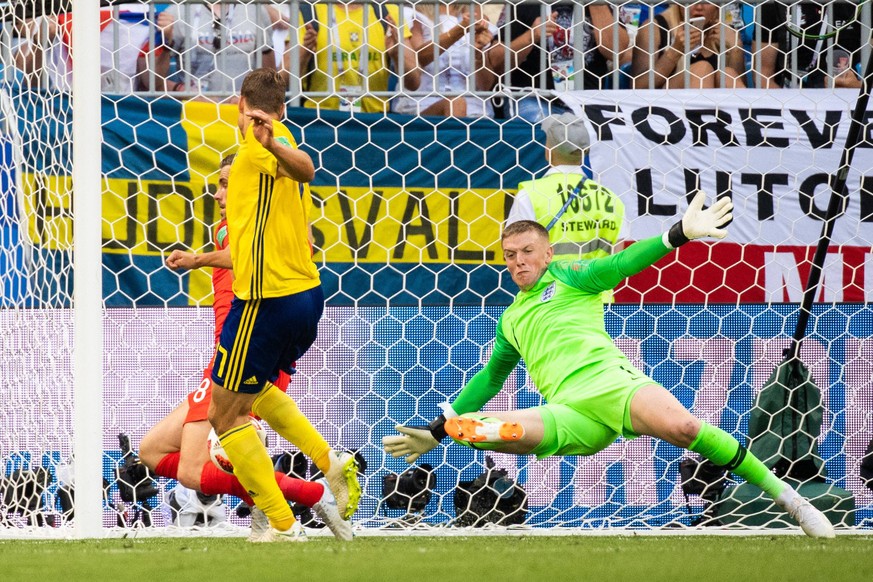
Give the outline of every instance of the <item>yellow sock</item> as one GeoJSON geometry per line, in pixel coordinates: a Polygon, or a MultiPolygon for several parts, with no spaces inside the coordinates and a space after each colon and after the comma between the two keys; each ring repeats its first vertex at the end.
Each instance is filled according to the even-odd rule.
{"type": "Polygon", "coordinates": [[[280,435],[294,445],[313,461],[319,470],[326,474],[330,467],[329,455],[332,449],[322,436],[300,410],[292,398],[273,384],[268,382],[264,389],[253,403],[252,410],[256,415],[263,419],[280,435]]]}
{"type": "Polygon", "coordinates": [[[272,462],[253,425],[248,423],[231,429],[218,438],[234,467],[234,474],[252,497],[256,504],[266,515],[275,529],[285,531],[293,525],[295,518],[276,481],[272,462]]]}

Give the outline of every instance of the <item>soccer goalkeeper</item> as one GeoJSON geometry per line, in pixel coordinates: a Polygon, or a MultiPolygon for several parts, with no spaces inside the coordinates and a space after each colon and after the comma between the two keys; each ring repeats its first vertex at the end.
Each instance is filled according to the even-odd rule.
{"type": "Polygon", "coordinates": [[[692,416],[670,392],[633,367],[605,331],[600,293],[615,286],[624,279],[647,268],[687,241],[705,237],[724,238],[727,233],[722,227],[731,220],[732,203],[725,197],[703,210],[705,195],[698,191],[682,219],[661,236],[643,240],[609,257],[587,261],[553,261],[547,230],[533,220],[511,223],[502,233],[503,256],[511,276],[521,291],[499,319],[491,360],[470,381],[452,403],[440,405],[444,412],[426,428],[397,426],[400,435],[383,437],[384,449],[394,457],[405,456],[410,463],[433,448],[446,436],[461,444],[475,448],[542,457],[557,455],[594,455],[622,436],[650,435],[695,452],[761,488],[812,537],[834,537],[834,530],[827,518],[724,431],[692,416]],[[486,414],[476,413],[496,394],[521,358],[525,361],[529,375],[548,404],[528,409],[486,414]]]}

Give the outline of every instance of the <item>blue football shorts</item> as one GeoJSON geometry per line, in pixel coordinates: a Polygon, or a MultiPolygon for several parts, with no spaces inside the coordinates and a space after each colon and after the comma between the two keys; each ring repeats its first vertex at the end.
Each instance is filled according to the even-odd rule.
{"type": "Polygon", "coordinates": [[[281,371],[290,372],[293,364],[309,349],[316,339],[318,323],[324,310],[324,298],[321,285],[309,290],[283,297],[248,300],[234,299],[224,324],[220,337],[212,373],[213,382],[231,391],[253,394],[259,393],[267,382],[281,371]]]}

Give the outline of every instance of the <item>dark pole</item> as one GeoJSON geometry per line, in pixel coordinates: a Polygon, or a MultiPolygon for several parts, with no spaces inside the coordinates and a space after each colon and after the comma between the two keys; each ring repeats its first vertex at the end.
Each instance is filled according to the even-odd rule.
{"type": "Polygon", "coordinates": [[[816,297],[821,277],[822,268],[832,236],[835,221],[844,205],[843,193],[855,150],[861,141],[862,123],[867,108],[873,83],[873,53],[867,60],[860,90],[851,117],[851,121],[841,159],[839,170],[831,183],[832,189],[828,207],[804,292],[792,344],[787,359],[798,359],[801,342],[805,335],[813,303],[816,297]]]}

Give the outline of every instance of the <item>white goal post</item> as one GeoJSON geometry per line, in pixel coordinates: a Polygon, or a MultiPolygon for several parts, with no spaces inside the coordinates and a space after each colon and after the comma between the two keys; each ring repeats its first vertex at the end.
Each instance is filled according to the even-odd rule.
{"type": "MultiPolygon", "coordinates": [[[[300,362],[289,392],[330,444],[359,453],[366,462],[361,507],[354,519],[357,533],[523,531],[551,534],[624,531],[796,532],[793,522],[729,491],[742,482],[731,475],[715,494],[683,491],[682,469],[689,453],[650,438],[622,439],[595,456],[538,459],[443,446],[420,458],[418,472],[383,452],[380,440],[399,424],[426,424],[488,360],[497,320],[516,292],[502,264],[499,235],[520,184],[547,171],[543,130],[511,106],[500,119],[499,105],[525,99],[554,104],[583,120],[592,140],[584,171],[624,201],[623,241],[632,242],[663,232],[684,210],[695,189],[733,198],[735,210],[728,240],[715,244],[695,242],[619,287],[605,310],[606,329],[631,362],[674,393],[695,415],[746,441],[757,396],[789,344],[858,88],[833,86],[845,51],[850,71],[869,57],[869,42],[844,48],[829,31],[846,35],[840,3],[825,2],[825,25],[770,47],[782,53],[786,88],[755,87],[763,53],[761,6],[718,0],[722,42],[734,29],[745,61],[744,88],[631,88],[632,62],[615,52],[603,58],[602,87],[585,90],[582,74],[521,90],[500,72],[500,83],[484,90],[471,75],[459,86],[413,90],[394,78],[384,90],[373,79],[366,98],[466,99],[487,104],[478,118],[308,107],[307,103],[343,92],[334,82],[323,93],[304,82],[312,71],[299,63],[299,20],[313,13],[301,0],[223,0],[202,35],[183,36],[181,22],[196,23],[202,0],[129,3],[51,0],[0,3],[0,391],[0,538],[142,535],[241,535],[250,522],[235,497],[222,499],[223,526],[192,529],[175,525],[168,498],[176,482],[163,478],[128,484],[118,474],[128,461],[118,439],[128,437],[135,453],[144,434],[197,386],[214,348],[209,272],[175,273],[162,264],[172,249],[210,251],[218,212],[213,198],[219,161],[238,146],[233,92],[193,80],[200,51],[252,50],[250,65],[284,65],[289,84],[286,124],[315,162],[313,237],[327,302],[316,343],[300,362]],[[797,69],[804,49],[822,57],[817,71],[797,69]],[[164,26],[169,9],[177,10],[172,40],[164,26]],[[824,79],[822,87],[787,85],[810,82],[814,72],[824,79]]],[[[861,464],[873,436],[873,174],[873,136],[865,129],[851,172],[801,357],[821,393],[821,431],[812,435],[827,476],[821,486],[841,531],[868,532],[873,522],[873,485],[865,483],[861,464]]],[[[595,36],[633,37],[651,5],[615,0],[576,3],[560,13],[566,34],[541,39],[544,69],[560,59],[578,73],[599,65],[595,36]],[[616,23],[594,35],[590,7],[608,7],[616,23]]],[[[537,406],[542,400],[521,365],[485,411],[537,406]]],[[[494,47],[512,35],[515,23],[505,4],[460,1],[491,21],[494,47]]],[[[395,15],[402,31],[420,24],[433,3],[413,1],[395,15]]],[[[470,41],[440,61],[479,66],[470,41]]],[[[851,14],[862,36],[870,33],[869,2],[851,14]]],[[[271,431],[267,444],[273,456],[295,449],[271,431]]],[[[372,30],[386,6],[362,17],[372,30]]],[[[583,202],[567,210],[587,220],[583,202]]],[[[301,478],[312,478],[313,468],[300,463],[301,478]]]]}
{"type": "MultiPolygon", "coordinates": [[[[102,229],[102,197],[94,194],[101,192],[101,155],[94,146],[102,142],[101,125],[94,122],[101,116],[101,96],[99,91],[100,61],[93,59],[77,59],[72,91],[73,135],[72,194],[76,206],[73,214],[74,282],[73,308],[74,335],[73,380],[74,410],[76,509],[75,531],[77,537],[98,537],[102,532],[102,476],[103,409],[97,404],[103,402],[103,376],[104,360],[102,351],[93,347],[103,345],[103,331],[100,323],[103,319],[102,290],[102,242],[99,234],[102,229]]],[[[73,9],[73,54],[99,54],[99,7],[94,3],[78,3],[73,9]]]]}

